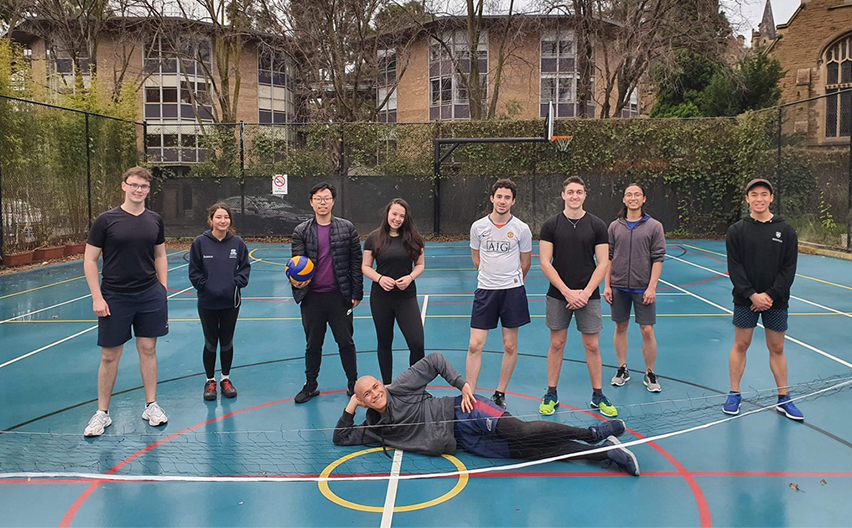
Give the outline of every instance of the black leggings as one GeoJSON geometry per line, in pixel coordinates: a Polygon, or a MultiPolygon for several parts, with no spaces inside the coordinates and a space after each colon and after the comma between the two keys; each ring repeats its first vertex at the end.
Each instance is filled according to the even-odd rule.
{"type": "Polygon", "coordinates": [[[216,355],[217,345],[221,352],[221,369],[223,375],[229,375],[233,360],[233,338],[240,307],[227,309],[207,309],[199,307],[198,310],[205,338],[203,354],[203,362],[207,378],[212,379],[215,373],[216,355]]]}
{"type": "MultiPolygon", "coordinates": [[[[595,437],[590,429],[573,427],[565,424],[541,420],[529,421],[524,421],[505,413],[498,421],[496,432],[498,436],[507,441],[509,448],[509,456],[513,458],[537,460],[547,458],[590,450],[589,444],[580,443],[573,441],[595,442],[595,437]]],[[[601,461],[608,459],[607,452],[600,452],[586,455],[582,455],[569,459],[583,459],[601,461]]]]}
{"type": "Polygon", "coordinates": [[[394,321],[398,324],[409,349],[409,366],[413,365],[425,356],[425,347],[423,326],[421,320],[421,313],[415,295],[401,296],[398,291],[387,292],[375,283],[371,291],[370,302],[372,316],[377,335],[377,352],[382,379],[384,384],[391,384],[393,377],[393,351],[394,321]]]}

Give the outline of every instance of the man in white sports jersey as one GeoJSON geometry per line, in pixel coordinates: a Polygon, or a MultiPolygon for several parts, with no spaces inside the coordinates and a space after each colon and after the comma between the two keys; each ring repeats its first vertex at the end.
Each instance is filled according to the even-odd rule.
{"type": "Polygon", "coordinates": [[[511,179],[500,179],[493,184],[490,199],[494,207],[490,214],[472,224],[470,234],[470,244],[473,263],[478,270],[478,283],[472,308],[470,340],[466,364],[466,379],[475,391],[481,367],[482,353],[489,330],[497,327],[499,320],[502,325],[504,352],[497,390],[492,397],[492,402],[505,409],[505,392],[517,361],[518,328],[529,323],[530,319],[524,281],[531,264],[532,236],[527,224],[512,216],[511,209],[515,202],[517,190],[516,184],[511,179]]]}

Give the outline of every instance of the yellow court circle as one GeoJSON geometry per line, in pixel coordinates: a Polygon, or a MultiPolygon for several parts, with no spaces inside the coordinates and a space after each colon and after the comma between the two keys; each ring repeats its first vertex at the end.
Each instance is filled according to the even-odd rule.
{"type": "MultiPolygon", "coordinates": [[[[394,513],[409,512],[423,509],[437,505],[447,501],[459,494],[467,485],[469,478],[468,474],[464,473],[459,475],[458,481],[452,489],[443,495],[431,500],[409,505],[394,507],[394,513]]],[[[340,497],[332,492],[327,481],[319,481],[318,486],[321,492],[327,499],[336,504],[353,510],[374,513],[382,513],[385,509],[380,506],[369,506],[351,502],[340,497]]],[[[346,455],[328,465],[320,474],[320,478],[326,478],[339,466],[354,458],[383,450],[381,447],[367,449],[346,455]]],[[[453,464],[458,471],[463,471],[467,469],[459,459],[451,455],[440,455],[453,464]]]]}

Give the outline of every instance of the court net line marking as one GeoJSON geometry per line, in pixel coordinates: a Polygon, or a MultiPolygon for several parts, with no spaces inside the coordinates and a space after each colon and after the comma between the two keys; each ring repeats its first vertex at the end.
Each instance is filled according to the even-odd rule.
{"type": "MultiPolygon", "coordinates": [[[[381,481],[388,480],[389,475],[369,475],[324,477],[314,476],[214,476],[128,475],[64,472],[12,472],[0,474],[0,479],[13,479],[32,478],[36,479],[55,478],[69,478],[100,481],[163,482],[333,482],[358,481],[381,481]]],[[[614,449],[633,447],[705,429],[743,418],[758,413],[775,409],[777,404],[773,403],[756,409],[681,430],[607,446],[599,446],[589,450],[537,460],[532,460],[492,467],[453,471],[449,472],[397,475],[396,480],[414,480],[432,478],[443,478],[456,476],[500,472],[530,467],[590,454],[605,452],[614,449]]],[[[841,388],[852,384],[852,379],[790,399],[795,402],[816,396],[823,393],[841,388]]]]}
{"type": "MultiPolygon", "coordinates": [[[[852,368],[852,364],[846,361],[824,351],[818,348],[808,344],[785,333],[785,339],[804,347],[823,356],[839,363],[849,368],[852,368]]],[[[733,314],[733,311],[696,294],[664,280],[660,279],[660,281],[674,288],[687,293],[691,296],[719,309],[729,314],[733,314]]],[[[718,274],[718,272],[676,257],[671,257],[687,264],[718,274]]],[[[758,323],[758,326],[765,329],[762,323],[758,323]]]]}
{"type": "MultiPolygon", "coordinates": [[[[97,324],[86,329],[66,337],[25,354],[8,361],[4,363],[0,364],[0,369],[10,365],[48,349],[91,331],[97,328],[97,324]]],[[[166,297],[168,299],[185,292],[194,287],[191,286],[166,297]]]]}
{"type": "MultiPolygon", "coordinates": [[[[852,287],[809,276],[797,273],[796,276],[799,277],[817,282],[836,287],[849,290],[852,290],[852,287]]],[[[712,251],[707,249],[694,246],[687,244],[678,244],[684,247],[716,255],[727,258],[727,255],[723,253],[712,251]]]]}

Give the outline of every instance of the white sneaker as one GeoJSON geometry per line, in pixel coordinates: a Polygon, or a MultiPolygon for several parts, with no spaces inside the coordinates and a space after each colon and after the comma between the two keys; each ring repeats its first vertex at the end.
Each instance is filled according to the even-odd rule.
{"type": "Polygon", "coordinates": [[[111,425],[112,421],[110,417],[106,412],[98,410],[89,421],[84,431],[84,437],[90,437],[101,436],[104,432],[105,428],[111,425]]]}
{"type": "Polygon", "coordinates": [[[148,405],[142,414],[142,418],[148,421],[150,426],[159,426],[167,423],[168,419],[165,413],[162,409],[156,402],[153,402],[149,405],[148,405]]]}

